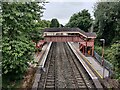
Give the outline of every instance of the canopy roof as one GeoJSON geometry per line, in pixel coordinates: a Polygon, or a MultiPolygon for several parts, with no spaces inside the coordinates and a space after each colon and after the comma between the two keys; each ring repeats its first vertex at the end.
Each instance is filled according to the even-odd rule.
{"type": "Polygon", "coordinates": [[[82,30],[78,28],[71,28],[64,27],[60,28],[47,28],[42,31],[45,32],[74,32],[72,33],[77,32],[83,36],[87,38],[96,38],[96,33],[91,32],[93,33],[89,32],[85,32],[82,30]]]}

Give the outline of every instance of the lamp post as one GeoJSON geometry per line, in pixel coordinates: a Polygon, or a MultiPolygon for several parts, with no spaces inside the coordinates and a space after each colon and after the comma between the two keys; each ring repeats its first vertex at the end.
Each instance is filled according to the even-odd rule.
{"type": "Polygon", "coordinates": [[[103,44],[102,49],[102,63],[101,63],[103,67],[103,79],[104,77],[104,70],[105,72],[104,63],[104,49],[105,43],[105,39],[100,39],[100,42],[101,40],[103,44]]]}

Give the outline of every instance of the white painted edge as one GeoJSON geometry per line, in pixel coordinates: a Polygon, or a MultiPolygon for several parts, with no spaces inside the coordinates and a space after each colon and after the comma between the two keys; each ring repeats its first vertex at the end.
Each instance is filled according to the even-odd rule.
{"type": "Polygon", "coordinates": [[[45,52],[45,54],[44,54],[39,66],[41,68],[43,68],[46,60],[47,58],[47,56],[49,52],[52,42],[50,42],[45,52]]]}
{"type": "Polygon", "coordinates": [[[81,63],[82,65],[85,69],[92,79],[97,79],[97,76],[96,78],[95,73],[94,75],[91,69],[90,71],[90,69],[87,65],[81,58],[77,53],[76,51],[68,41],[68,43],[69,45],[77,57],[81,63]]]}
{"type": "Polygon", "coordinates": [[[73,51],[76,56],[82,65],[89,75],[93,81],[97,89],[98,88],[102,88],[102,87],[98,79],[98,76],[97,78],[93,72],[84,61],[73,47],[69,41],[68,44],[73,51]]]}
{"type": "Polygon", "coordinates": [[[45,52],[45,54],[43,54],[43,57],[41,61],[37,71],[36,70],[35,78],[34,82],[32,86],[32,90],[37,90],[39,80],[40,80],[41,75],[42,74],[38,73],[40,68],[43,68],[48,54],[51,46],[52,42],[50,42],[45,52]]]}

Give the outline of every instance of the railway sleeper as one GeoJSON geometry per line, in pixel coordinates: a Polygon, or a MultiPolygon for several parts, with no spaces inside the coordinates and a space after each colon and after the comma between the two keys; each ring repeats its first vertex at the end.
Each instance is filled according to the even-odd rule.
{"type": "MultiPolygon", "coordinates": [[[[45,67],[48,67],[49,65],[48,72],[48,73],[43,74],[42,78],[43,80],[42,82],[40,79],[41,83],[44,83],[45,79],[47,79],[45,84],[45,88],[53,88],[57,87],[66,88],[76,88],[76,81],[78,84],[78,88],[87,88],[86,85],[86,83],[88,87],[90,87],[89,82],[85,77],[82,72],[82,74],[80,74],[82,70],[81,71],[80,66],[79,69],[77,67],[79,66],[78,60],[77,62],[75,57],[76,56],[72,56],[75,55],[71,53],[73,52],[69,50],[71,49],[67,47],[69,46],[64,46],[64,49],[66,49],[66,52],[62,52],[63,48],[62,46],[66,44],[61,45],[61,44],[58,43],[58,45],[60,45],[61,49],[60,54],[64,57],[60,57],[61,59],[60,63],[61,64],[57,63],[59,66],[62,65],[61,68],[62,66],[61,70],[62,69],[59,73],[61,72],[62,73],[67,73],[67,75],[63,74],[63,78],[64,78],[63,80],[59,81],[61,80],[58,80],[58,78],[60,75],[58,73],[57,69],[58,69],[55,64],[56,64],[56,59],[57,57],[55,56],[57,52],[57,48],[54,46],[57,46],[56,42],[51,48],[52,50],[50,50],[50,52],[52,56],[48,58],[47,62],[49,60],[50,60],[50,64],[45,67]],[[71,61],[69,61],[70,64],[68,65],[68,60],[72,60],[71,61]],[[67,80],[68,81],[64,81],[64,79],[67,80]],[[53,49],[54,49],[55,52],[53,52],[53,49]],[[71,68],[72,69],[74,70],[72,72],[71,68]],[[72,61],[74,60],[75,58],[75,61],[72,61]],[[77,65],[76,63],[77,63],[78,63],[77,65]],[[74,72],[74,76],[73,74],[74,72]],[[85,82],[83,81],[85,80],[85,82]],[[72,65],[72,68],[71,67],[72,65]],[[74,77],[76,78],[73,78],[74,77]],[[84,77],[84,80],[83,79],[84,77]],[[74,80],[75,79],[77,80],[74,80]]],[[[43,84],[39,84],[40,87],[43,87],[43,84]]],[[[59,55],[58,53],[57,55],[59,55]]]]}
{"type": "Polygon", "coordinates": [[[44,87],[49,89],[50,88],[54,88],[54,86],[50,85],[52,86],[48,86],[44,87]]]}

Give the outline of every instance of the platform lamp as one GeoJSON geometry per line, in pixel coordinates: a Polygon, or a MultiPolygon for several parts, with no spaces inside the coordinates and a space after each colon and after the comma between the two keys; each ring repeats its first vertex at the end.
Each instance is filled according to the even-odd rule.
{"type": "Polygon", "coordinates": [[[103,79],[104,77],[104,73],[105,69],[104,64],[104,49],[105,43],[105,39],[100,39],[100,42],[101,40],[103,45],[102,46],[102,62],[101,63],[103,67],[103,79]]]}

